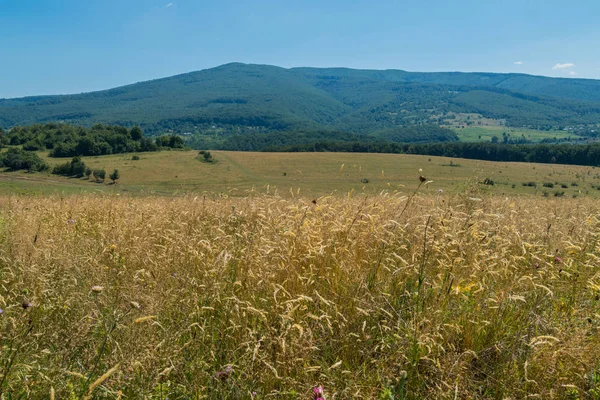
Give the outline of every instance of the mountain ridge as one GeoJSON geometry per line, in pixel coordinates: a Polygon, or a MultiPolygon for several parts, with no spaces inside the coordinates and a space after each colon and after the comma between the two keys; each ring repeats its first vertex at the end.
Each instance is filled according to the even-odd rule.
{"type": "Polygon", "coordinates": [[[297,129],[335,129],[363,133],[403,125],[441,123],[440,116],[450,113],[473,113],[500,120],[506,120],[507,125],[546,128],[577,124],[582,125],[597,124],[600,119],[600,80],[573,78],[554,78],[516,73],[444,72],[412,72],[394,69],[380,70],[361,70],[342,67],[328,68],[304,67],[286,68],[263,64],[228,63],[217,67],[82,94],[32,96],[0,100],[0,125],[7,128],[12,126],[57,121],[86,125],[97,123],[140,125],[151,133],[166,131],[182,132],[218,126],[230,133],[264,132],[297,129]]]}

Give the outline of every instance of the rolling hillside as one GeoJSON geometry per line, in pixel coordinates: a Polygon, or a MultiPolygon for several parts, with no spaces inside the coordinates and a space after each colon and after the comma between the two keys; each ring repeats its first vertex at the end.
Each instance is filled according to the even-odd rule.
{"type": "Polygon", "coordinates": [[[570,125],[594,125],[600,122],[600,80],[559,79],[517,74],[461,73],[416,73],[397,70],[376,71],[339,68],[299,68],[287,69],[271,66],[233,63],[214,68],[97,92],[74,95],[33,97],[0,100],[0,126],[5,128],[42,122],[59,121],[88,126],[97,123],[140,125],[150,134],[171,130],[178,133],[213,130],[217,134],[322,129],[335,129],[361,134],[374,132],[400,125],[443,123],[448,115],[459,113],[474,113],[502,121],[511,126],[547,129],[570,125]]]}

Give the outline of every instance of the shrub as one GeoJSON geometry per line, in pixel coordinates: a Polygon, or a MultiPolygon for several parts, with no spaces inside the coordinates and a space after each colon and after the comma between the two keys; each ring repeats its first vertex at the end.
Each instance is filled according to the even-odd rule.
{"type": "Polygon", "coordinates": [[[565,193],[564,191],[555,191],[554,194],[555,197],[563,197],[565,193]]]}
{"type": "Polygon", "coordinates": [[[140,160],[140,157],[137,155],[133,155],[131,159],[134,160],[140,160]]]}
{"type": "Polygon", "coordinates": [[[93,175],[94,177],[97,182],[102,182],[105,180],[106,174],[105,170],[103,169],[97,169],[93,171],[93,175]]]}
{"type": "Polygon", "coordinates": [[[549,182],[545,182],[544,184],[543,182],[543,187],[550,188],[554,188],[554,183],[549,182]]]}
{"type": "Polygon", "coordinates": [[[528,187],[537,187],[537,183],[532,181],[528,182],[526,182],[522,184],[523,186],[528,187]]]}
{"type": "Polygon", "coordinates": [[[120,175],[118,170],[117,169],[113,169],[115,170],[109,175],[109,177],[113,182],[114,185],[119,178],[120,180],[120,175]]]}
{"type": "Polygon", "coordinates": [[[360,181],[365,184],[371,183],[370,182],[370,180],[368,178],[364,178],[360,181]]]}
{"type": "Polygon", "coordinates": [[[489,178],[486,178],[483,182],[484,185],[488,185],[493,186],[495,184],[493,180],[489,178]]]}
{"type": "Polygon", "coordinates": [[[203,157],[202,161],[206,162],[211,163],[215,161],[210,152],[210,151],[201,150],[198,155],[203,157]]]}

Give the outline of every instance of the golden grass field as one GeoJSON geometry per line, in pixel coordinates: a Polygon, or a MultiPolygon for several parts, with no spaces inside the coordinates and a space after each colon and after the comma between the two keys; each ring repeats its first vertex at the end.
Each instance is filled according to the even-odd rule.
{"type": "MultiPolygon", "coordinates": [[[[343,153],[293,153],[213,152],[217,163],[209,164],[198,161],[196,151],[164,151],[155,153],[141,153],[139,161],[133,161],[130,154],[82,158],[92,169],[105,168],[108,174],[116,167],[122,175],[118,185],[98,184],[82,179],[71,179],[45,173],[0,172],[0,194],[64,194],[88,192],[120,193],[138,195],[174,195],[193,194],[245,196],[249,193],[276,193],[282,196],[318,196],[331,194],[364,193],[373,195],[385,190],[389,191],[414,189],[418,183],[414,178],[420,168],[432,182],[424,191],[434,194],[440,189],[452,192],[462,192],[471,181],[481,182],[487,178],[492,179],[496,185],[485,188],[492,193],[509,196],[526,194],[540,196],[546,191],[551,198],[557,192],[564,192],[564,197],[600,197],[600,168],[547,164],[507,163],[413,155],[343,153]],[[538,187],[525,187],[521,184],[535,181],[538,187]],[[552,183],[555,188],[544,188],[542,183],[552,183]],[[369,184],[362,183],[362,179],[369,179],[369,184]]],[[[69,159],[48,158],[46,153],[40,153],[50,165],[63,163],[69,159]]]]}
{"type": "MultiPolygon", "coordinates": [[[[600,262],[598,201],[591,198],[565,199],[518,196],[511,198],[484,193],[478,184],[467,185],[459,194],[429,192],[412,171],[412,180],[403,182],[414,189],[374,194],[355,193],[349,196],[297,197],[251,193],[244,197],[193,196],[133,196],[104,193],[69,196],[6,196],[0,198],[0,375],[0,391],[5,399],[140,399],[312,399],[313,387],[324,386],[325,399],[600,399],[600,262]]],[[[341,155],[330,161],[339,170],[341,155]]],[[[235,162],[245,155],[227,154],[235,162]]],[[[218,179],[207,174],[199,179],[218,179]]]]}

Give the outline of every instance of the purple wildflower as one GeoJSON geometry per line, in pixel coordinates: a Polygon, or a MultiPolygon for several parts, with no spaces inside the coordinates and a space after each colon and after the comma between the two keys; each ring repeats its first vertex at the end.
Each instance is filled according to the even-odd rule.
{"type": "Polygon", "coordinates": [[[3,309],[0,308],[0,315],[3,314],[4,310],[3,312],[3,309]]]}
{"type": "Polygon", "coordinates": [[[228,365],[223,371],[217,371],[215,378],[220,379],[218,380],[224,381],[228,379],[233,371],[232,366],[228,365]]]}
{"type": "Polygon", "coordinates": [[[31,307],[33,307],[33,304],[30,302],[23,302],[22,304],[22,308],[25,310],[31,307]]]}
{"type": "Polygon", "coordinates": [[[313,388],[313,400],[324,400],[324,387],[321,385],[313,388]]]}
{"type": "Polygon", "coordinates": [[[70,224],[75,224],[75,220],[73,219],[71,219],[67,221],[69,225],[70,224]]]}

